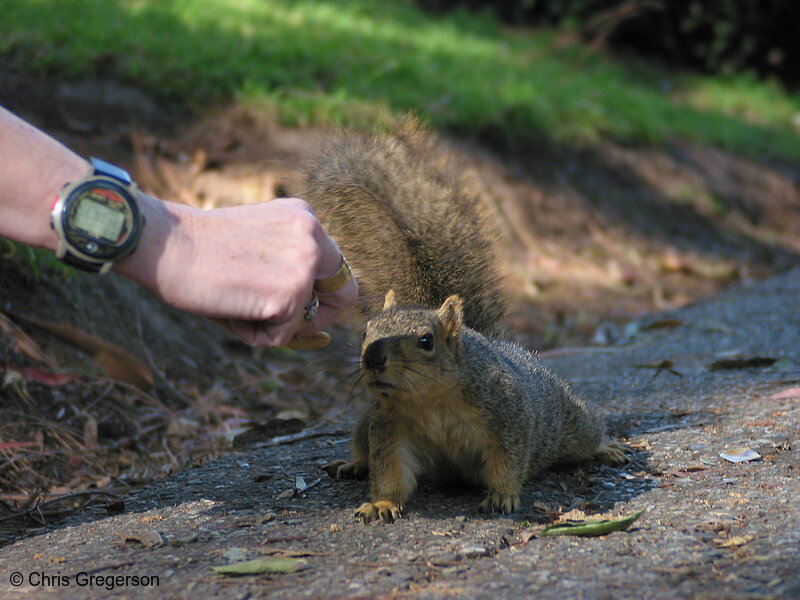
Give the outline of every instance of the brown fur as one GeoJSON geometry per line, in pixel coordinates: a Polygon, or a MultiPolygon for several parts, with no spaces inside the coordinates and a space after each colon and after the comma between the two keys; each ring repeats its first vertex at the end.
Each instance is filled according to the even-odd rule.
{"type": "Polygon", "coordinates": [[[510,512],[518,510],[523,481],[555,462],[585,460],[596,456],[611,464],[626,460],[622,446],[606,443],[601,423],[585,402],[571,393],[566,383],[544,368],[534,355],[515,345],[485,336],[497,335],[505,308],[495,261],[497,232],[486,204],[447,172],[433,139],[412,123],[394,134],[370,137],[341,135],[329,142],[307,168],[305,195],[346,255],[360,286],[362,311],[368,321],[361,357],[361,371],[372,395],[372,403],[359,420],[353,438],[353,460],[333,462],[324,468],[334,477],[362,478],[370,474],[371,501],[360,505],[355,514],[363,520],[396,520],[422,473],[441,481],[455,477],[487,488],[480,510],[510,512]]]}
{"type": "Polygon", "coordinates": [[[516,345],[484,337],[462,324],[462,302],[456,295],[446,299],[438,310],[396,306],[393,293],[388,295],[384,310],[369,322],[362,348],[361,369],[374,400],[356,426],[353,461],[332,463],[327,469],[334,477],[346,477],[355,472],[370,473],[372,502],[362,504],[355,514],[366,522],[375,519],[394,520],[415,488],[417,477],[425,472],[440,481],[454,473],[461,479],[487,488],[487,496],[480,506],[481,511],[515,512],[519,507],[523,481],[552,464],[598,458],[612,465],[626,461],[623,446],[606,442],[601,422],[583,400],[572,394],[565,383],[541,365],[535,356],[516,345]]]}
{"type": "Polygon", "coordinates": [[[367,319],[379,311],[386,293],[392,288],[401,304],[437,307],[452,293],[459,293],[464,300],[464,317],[467,325],[479,331],[496,333],[506,308],[496,264],[498,228],[488,205],[479,195],[471,193],[463,182],[447,169],[447,163],[433,138],[412,121],[391,135],[385,134],[369,137],[352,134],[334,135],[306,166],[304,198],[312,205],[326,229],[339,244],[358,280],[362,312],[367,319]]]}

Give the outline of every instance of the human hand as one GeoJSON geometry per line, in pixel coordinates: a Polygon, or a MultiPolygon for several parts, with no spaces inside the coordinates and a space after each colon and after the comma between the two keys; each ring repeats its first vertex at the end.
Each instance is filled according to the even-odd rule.
{"type": "Polygon", "coordinates": [[[357,286],[352,276],[338,291],[326,293],[317,292],[319,307],[312,321],[304,321],[304,309],[312,302],[314,281],[332,276],[341,266],[342,257],[337,246],[324,231],[307,203],[298,199],[280,199],[265,203],[202,211],[171,203],[163,203],[142,194],[142,206],[147,222],[136,253],[118,262],[113,269],[142,283],[167,303],[177,308],[206,316],[227,329],[248,344],[256,346],[284,346],[296,333],[307,334],[319,331],[336,320],[342,310],[354,302],[358,293],[357,286]]]}

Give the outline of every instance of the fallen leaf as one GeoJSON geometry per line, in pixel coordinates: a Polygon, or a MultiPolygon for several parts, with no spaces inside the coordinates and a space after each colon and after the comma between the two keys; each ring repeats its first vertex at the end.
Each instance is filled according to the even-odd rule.
{"type": "Polygon", "coordinates": [[[710,371],[739,369],[752,368],[759,368],[771,366],[775,363],[777,359],[765,357],[751,357],[753,358],[733,359],[724,359],[713,362],[710,366],[710,371]]]}
{"type": "Polygon", "coordinates": [[[740,447],[736,448],[732,448],[719,454],[720,457],[732,463],[739,463],[757,460],[762,458],[760,454],[747,447],[740,447]]]}
{"type": "Polygon", "coordinates": [[[665,477],[671,477],[684,478],[688,476],[688,472],[686,471],[674,468],[670,468],[665,471],[661,474],[665,477]]]}
{"type": "Polygon", "coordinates": [[[125,543],[129,541],[133,541],[141,543],[148,550],[161,545],[165,542],[160,534],[152,528],[143,528],[132,532],[115,532],[122,542],[125,543]]]}
{"type": "Polygon", "coordinates": [[[2,362],[2,368],[8,371],[11,371],[20,375],[26,380],[52,387],[58,387],[73,381],[74,377],[70,375],[55,373],[49,371],[38,367],[20,367],[2,362]]]}
{"type": "Polygon", "coordinates": [[[18,317],[26,322],[55,336],[75,348],[93,357],[95,361],[111,379],[128,384],[143,390],[149,390],[153,385],[153,376],[149,369],[138,359],[117,345],[96,338],[86,334],[71,326],[18,317]]]}
{"type": "Polygon", "coordinates": [[[144,516],[137,519],[137,521],[141,522],[142,523],[150,523],[156,521],[163,521],[164,517],[160,515],[147,515],[149,516],[144,516]]]}
{"type": "Polygon", "coordinates": [[[536,531],[533,529],[524,529],[516,532],[511,539],[505,539],[509,546],[520,547],[525,545],[532,539],[536,536],[536,531]]]}
{"type": "Polygon", "coordinates": [[[714,542],[718,547],[723,548],[732,548],[739,547],[748,543],[754,539],[754,536],[750,535],[745,536],[736,536],[726,539],[719,539],[714,542]]]}
{"type": "Polygon", "coordinates": [[[793,369],[795,365],[792,361],[788,359],[784,358],[783,359],[777,360],[772,366],[773,369],[780,370],[789,370],[793,369]]]}
{"type": "Polygon", "coordinates": [[[13,449],[25,447],[36,446],[37,444],[36,442],[32,441],[21,442],[17,441],[10,441],[8,442],[0,442],[0,450],[13,449]]]}
{"type": "Polygon", "coordinates": [[[98,445],[98,426],[97,421],[91,414],[86,414],[83,430],[83,445],[86,450],[96,450],[98,445]]]}
{"type": "Polygon", "coordinates": [[[332,338],[328,333],[324,331],[307,334],[297,334],[285,345],[290,349],[303,351],[320,349],[330,344],[332,338]]]}
{"type": "Polygon", "coordinates": [[[641,441],[633,442],[628,442],[627,445],[633,449],[637,451],[642,451],[651,450],[652,448],[651,444],[646,440],[641,441]]]}
{"type": "Polygon", "coordinates": [[[556,521],[556,523],[572,522],[579,521],[584,521],[587,519],[587,515],[579,509],[573,509],[569,511],[560,515],[556,521]]]}
{"type": "Polygon", "coordinates": [[[256,519],[256,523],[263,524],[271,521],[275,519],[276,514],[270,511],[263,514],[256,519]]]}
{"type": "Polygon", "coordinates": [[[616,531],[621,531],[630,527],[643,513],[645,509],[641,509],[628,516],[616,519],[567,521],[562,523],[551,525],[542,529],[541,536],[571,535],[582,536],[598,536],[607,534],[616,531]]]}
{"type": "Polygon", "coordinates": [[[0,311],[0,332],[11,338],[17,351],[38,362],[46,364],[52,368],[56,365],[55,361],[52,357],[48,356],[30,336],[4,314],[0,311]]]}
{"type": "Polygon", "coordinates": [[[182,547],[188,544],[193,543],[199,540],[200,538],[199,534],[194,533],[184,537],[174,538],[169,538],[168,543],[169,541],[170,546],[177,547],[182,547]]]}
{"type": "Polygon", "coordinates": [[[215,572],[221,575],[230,576],[256,575],[267,573],[290,573],[306,567],[306,561],[288,558],[262,558],[232,564],[212,567],[215,572]]]}

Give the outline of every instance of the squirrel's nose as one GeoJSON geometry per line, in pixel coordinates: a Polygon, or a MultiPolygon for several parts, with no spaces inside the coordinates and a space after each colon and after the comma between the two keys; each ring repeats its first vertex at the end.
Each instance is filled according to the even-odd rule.
{"type": "Polygon", "coordinates": [[[384,345],[380,340],[376,340],[368,345],[363,353],[362,360],[366,367],[372,370],[376,370],[385,367],[387,360],[387,356],[384,350],[384,345]]]}

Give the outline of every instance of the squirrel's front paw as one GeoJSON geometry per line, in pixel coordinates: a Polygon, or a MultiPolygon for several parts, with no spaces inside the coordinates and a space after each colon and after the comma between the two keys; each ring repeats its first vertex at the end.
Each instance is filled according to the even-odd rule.
{"type": "Polygon", "coordinates": [[[507,494],[490,491],[487,497],[479,506],[479,511],[484,513],[499,512],[506,514],[518,511],[520,503],[520,497],[516,494],[507,494]]]}
{"type": "Polygon", "coordinates": [[[605,464],[612,466],[617,466],[628,463],[630,459],[627,454],[633,451],[628,445],[617,442],[606,442],[599,447],[595,453],[595,457],[605,464]]]}
{"type": "Polygon", "coordinates": [[[391,501],[379,501],[374,503],[370,502],[363,503],[355,512],[354,517],[361,520],[366,524],[374,520],[381,520],[385,522],[391,523],[401,516],[402,508],[397,504],[391,501]]]}
{"type": "Polygon", "coordinates": [[[330,477],[338,479],[352,479],[361,480],[367,477],[369,469],[354,461],[350,462],[342,460],[336,460],[321,467],[330,477]]]}

